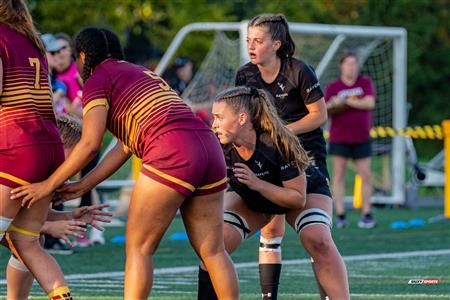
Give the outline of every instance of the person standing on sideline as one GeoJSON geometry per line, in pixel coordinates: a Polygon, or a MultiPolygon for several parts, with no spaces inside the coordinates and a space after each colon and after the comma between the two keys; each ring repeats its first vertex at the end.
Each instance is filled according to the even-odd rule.
{"type": "Polygon", "coordinates": [[[372,228],[377,225],[371,213],[370,197],[372,193],[371,152],[371,144],[370,131],[372,124],[372,110],[374,109],[376,96],[374,86],[370,78],[361,74],[357,56],[352,53],[346,53],[341,57],[339,65],[341,74],[339,78],[329,84],[326,89],[325,98],[331,116],[330,137],[329,153],[332,157],[333,172],[332,177],[332,186],[337,218],[336,219],[336,227],[341,228],[349,225],[345,215],[344,203],[345,187],[345,175],[346,163],[350,159],[354,160],[357,172],[362,179],[362,215],[358,223],[359,228],[372,228]]]}

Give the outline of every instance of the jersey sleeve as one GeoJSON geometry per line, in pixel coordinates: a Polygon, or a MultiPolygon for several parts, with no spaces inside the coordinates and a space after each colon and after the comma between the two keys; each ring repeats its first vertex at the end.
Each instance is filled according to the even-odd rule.
{"type": "Polygon", "coordinates": [[[245,86],[246,84],[246,78],[244,72],[240,71],[238,71],[235,78],[235,86],[245,86]]]}
{"type": "Polygon", "coordinates": [[[376,97],[376,93],[374,85],[372,81],[369,77],[365,76],[362,78],[364,79],[363,86],[364,93],[366,96],[368,95],[376,97]]]}
{"type": "Polygon", "coordinates": [[[298,169],[293,162],[289,162],[285,159],[280,156],[279,160],[280,172],[280,177],[281,181],[285,181],[293,179],[297,177],[301,174],[300,173],[298,169]]]}
{"type": "Polygon", "coordinates": [[[83,88],[82,102],[83,110],[83,116],[91,109],[97,106],[104,106],[109,110],[109,98],[111,87],[111,81],[109,76],[107,72],[99,65],[91,76],[86,82],[83,88]]]}
{"type": "Polygon", "coordinates": [[[328,84],[326,88],[325,89],[325,94],[324,98],[327,103],[329,101],[331,97],[335,96],[337,94],[334,87],[335,86],[333,82],[329,84],[328,84]]]}
{"type": "Polygon", "coordinates": [[[323,93],[321,89],[320,84],[312,67],[306,64],[303,64],[299,72],[299,85],[300,93],[305,104],[310,104],[315,102],[323,97],[323,93]]]}

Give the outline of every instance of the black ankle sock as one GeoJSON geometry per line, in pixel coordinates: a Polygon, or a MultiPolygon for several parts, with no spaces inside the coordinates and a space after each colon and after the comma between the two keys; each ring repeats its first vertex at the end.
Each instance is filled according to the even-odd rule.
{"type": "Polygon", "coordinates": [[[260,286],[261,284],[262,298],[264,300],[277,300],[278,288],[282,264],[259,264],[260,286]]]}
{"type": "Polygon", "coordinates": [[[208,272],[199,267],[198,280],[198,300],[216,300],[218,299],[215,292],[208,272]]]}

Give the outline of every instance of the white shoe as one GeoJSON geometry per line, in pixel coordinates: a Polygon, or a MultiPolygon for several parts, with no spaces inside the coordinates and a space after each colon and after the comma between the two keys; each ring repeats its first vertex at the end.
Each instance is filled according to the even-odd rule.
{"type": "Polygon", "coordinates": [[[105,244],[105,240],[103,235],[103,231],[101,231],[95,228],[91,228],[90,235],[89,241],[90,240],[92,244],[98,244],[103,245],[105,244]]]}

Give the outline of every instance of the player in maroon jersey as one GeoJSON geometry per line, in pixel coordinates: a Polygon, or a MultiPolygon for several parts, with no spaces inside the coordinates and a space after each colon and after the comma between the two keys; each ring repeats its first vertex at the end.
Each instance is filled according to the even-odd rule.
{"type": "Polygon", "coordinates": [[[55,260],[40,247],[39,240],[39,232],[46,219],[51,195],[47,195],[33,207],[28,209],[21,207],[21,202],[10,198],[11,189],[33,182],[39,182],[47,177],[64,161],[64,152],[56,125],[48,79],[48,70],[44,47],[38,36],[27,8],[23,1],[0,1],[0,196],[0,240],[5,236],[10,248],[16,256],[21,259],[31,271],[45,292],[53,299],[72,299],[63,274],[55,260]]]}
{"type": "Polygon", "coordinates": [[[84,82],[83,95],[83,131],[81,139],[68,158],[46,181],[18,188],[13,191],[13,198],[23,197],[22,204],[27,205],[36,205],[45,197],[61,186],[64,182],[83,167],[100,149],[103,133],[107,129],[120,140],[93,171],[76,183],[63,187],[60,191],[66,200],[75,198],[104,180],[112,174],[133,154],[142,159],[143,166],[132,196],[127,225],[126,240],[125,299],[143,299],[149,295],[153,279],[153,256],[163,235],[179,208],[192,246],[210,273],[214,287],[220,299],[238,299],[239,291],[236,273],[229,257],[225,252],[223,240],[223,191],[226,187],[226,167],[220,144],[213,133],[160,77],[145,68],[124,61],[122,49],[116,34],[104,29],[88,28],[79,33],[76,40],[77,63],[84,82]]]}

